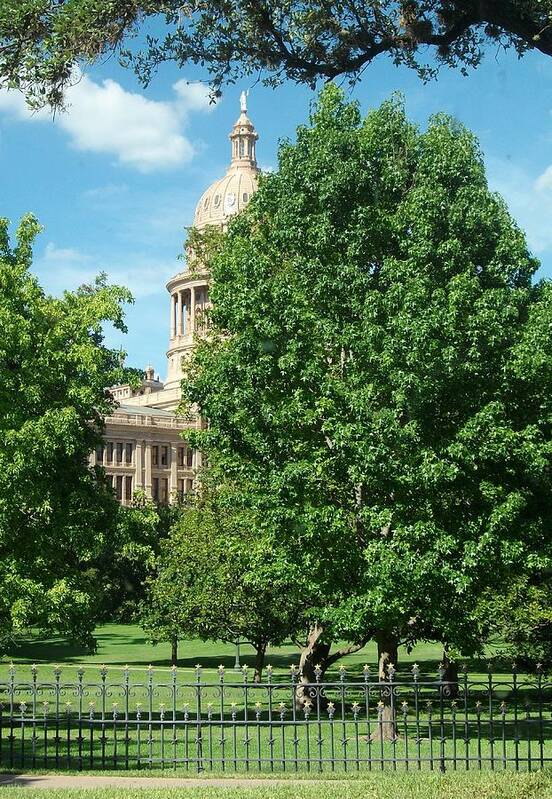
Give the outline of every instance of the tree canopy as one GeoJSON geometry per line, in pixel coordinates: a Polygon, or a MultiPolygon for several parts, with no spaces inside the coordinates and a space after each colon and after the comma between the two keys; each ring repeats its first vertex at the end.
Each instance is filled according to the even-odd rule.
{"type": "Polygon", "coordinates": [[[33,241],[40,227],[34,218],[28,215],[19,226],[16,247],[10,247],[7,219],[0,224],[0,643],[31,625],[60,632],[81,640],[89,640],[95,621],[96,582],[86,579],[85,568],[108,544],[109,536],[116,519],[117,504],[99,469],[89,468],[88,455],[102,439],[103,419],[115,406],[105,387],[124,378],[121,353],[105,346],[102,329],[105,322],[124,330],[122,306],[132,298],[125,289],[107,285],[104,279],[57,298],[46,295],[31,272],[33,241]]]}
{"type": "Polygon", "coordinates": [[[176,0],[6,0],[0,5],[0,84],[21,88],[34,103],[58,106],[77,66],[116,53],[124,64],[131,64],[146,85],[159,65],[170,60],[180,67],[192,62],[206,68],[215,94],[223,85],[249,75],[260,76],[268,83],[275,84],[286,78],[313,86],[319,78],[330,79],[343,75],[357,80],[366,66],[384,53],[396,64],[411,67],[425,80],[435,74],[441,64],[465,69],[479,65],[488,45],[514,48],[520,55],[531,49],[552,55],[552,0],[378,0],[369,3],[353,0],[341,3],[251,0],[191,0],[186,3],[176,0]]]}
{"type": "Polygon", "coordinates": [[[359,643],[376,636],[381,651],[422,638],[438,639],[472,651],[479,643],[470,615],[481,592],[498,587],[513,573],[545,572],[551,566],[551,479],[552,359],[550,345],[552,310],[550,284],[532,282],[538,265],[501,198],[488,189],[481,152],[473,135],[450,117],[437,115],[423,132],[407,120],[401,100],[394,98],[361,119],[357,104],[347,104],[334,85],[324,91],[308,125],[298,129],[296,142],[281,144],[278,170],[264,176],[249,206],[212,248],[208,264],[213,276],[211,334],[199,343],[182,386],[188,401],[196,403],[210,424],[194,439],[229,477],[258,485],[260,510],[279,529],[279,541],[309,580],[304,595],[313,629],[312,658],[319,658],[319,644],[341,638],[359,643]]]}

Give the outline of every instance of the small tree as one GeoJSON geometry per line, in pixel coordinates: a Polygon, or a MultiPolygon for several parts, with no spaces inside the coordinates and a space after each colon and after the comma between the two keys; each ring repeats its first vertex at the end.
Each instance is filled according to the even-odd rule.
{"type": "Polygon", "coordinates": [[[181,518],[161,547],[157,574],[150,579],[143,615],[143,626],[153,641],[169,640],[172,644],[172,661],[177,662],[177,640],[186,636],[229,642],[241,640],[250,644],[256,650],[255,679],[260,680],[268,645],[281,643],[303,626],[300,581],[294,565],[286,561],[274,530],[248,508],[244,493],[226,484],[204,490],[197,502],[183,511],[181,518]]]}
{"type": "Polygon", "coordinates": [[[147,499],[143,492],[136,492],[129,507],[120,505],[117,511],[116,525],[112,536],[99,557],[93,562],[90,574],[94,576],[101,590],[102,618],[111,620],[116,619],[127,622],[136,620],[144,595],[146,578],[154,571],[162,542],[168,535],[170,529],[177,519],[180,511],[179,504],[164,505],[155,503],[147,499]]]}
{"type": "Polygon", "coordinates": [[[533,669],[538,662],[549,668],[552,664],[552,584],[549,575],[533,574],[514,577],[503,586],[502,590],[490,591],[483,596],[475,612],[475,618],[482,628],[482,634],[493,642],[499,656],[508,658],[511,662],[533,669]]]}

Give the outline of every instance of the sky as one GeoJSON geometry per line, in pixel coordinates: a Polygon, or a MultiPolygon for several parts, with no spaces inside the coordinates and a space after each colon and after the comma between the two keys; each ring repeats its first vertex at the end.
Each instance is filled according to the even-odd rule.
{"type": "MultiPolygon", "coordinates": [[[[164,379],[169,331],[169,300],[164,283],[183,267],[180,257],[186,229],[192,222],[196,203],[207,186],[225,173],[230,155],[227,135],[239,113],[239,93],[252,85],[247,81],[227,89],[218,104],[210,105],[202,71],[165,66],[146,90],[113,59],[86,71],[69,93],[67,111],[54,117],[49,112],[29,113],[20,94],[0,89],[0,215],[11,219],[13,230],[22,214],[33,212],[45,228],[35,246],[34,270],[45,290],[55,295],[89,281],[100,272],[106,272],[110,281],[130,287],[136,301],[127,310],[128,335],[107,331],[107,343],[127,351],[129,365],[145,368],[150,363],[164,379]]],[[[487,166],[490,186],[504,196],[514,217],[526,231],[530,247],[541,262],[540,276],[552,278],[552,59],[533,52],[519,61],[515,53],[491,51],[480,67],[464,78],[458,71],[442,70],[437,80],[424,85],[414,73],[383,58],[370,66],[354,89],[344,86],[349,96],[358,100],[364,112],[380,103],[394,91],[403,92],[409,116],[423,128],[431,114],[442,110],[455,116],[478,135],[487,166]]],[[[276,89],[253,85],[248,98],[248,111],[260,135],[257,154],[261,169],[276,169],[278,140],[294,137],[296,126],[306,121],[315,92],[287,82],[276,89]]]]}

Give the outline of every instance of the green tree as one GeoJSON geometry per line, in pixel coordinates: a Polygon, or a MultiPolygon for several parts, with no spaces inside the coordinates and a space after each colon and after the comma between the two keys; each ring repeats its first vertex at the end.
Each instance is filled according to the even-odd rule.
{"type": "Polygon", "coordinates": [[[94,561],[87,575],[100,586],[101,598],[102,620],[136,621],[140,603],[144,600],[145,581],[155,568],[162,541],[167,538],[170,528],[176,521],[180,513],[180,506],[176,504],[168,505],[158,504],[148,500],[142,492],[136,492],[130,506],[118,506],[116,525],[100,556],[94,561]]]}
{"type": "Polygon", "coordinates": [[[127,290],[106,284],[104,278],[57,299],[46,295],[31,272],[33,240],[40,229],[35,219],[29,215],[20,222],[15,248],[10,247],[7,220],[0,223],[0,645],[31,624],[89,642],[98,608],[96,587],[86,574],[86,568],[107,543],[115,522],[117,505],[100,472],[88,466],[88,455],[102,438],[103,417],[113,409],[113,401],[104,388],[122,379],[121,354],[104,346],[102,328],[106,322],[124,331],[122,306],[131,299],[127,290]]]}
{"type": "Polygon", "coordinates": [[[207,260],[213,276],[211,335],[199,344],[182,385],[187,401],[197,404],[210,426],[195,434],[195,444],[220,463],[229,479],[246,480],[259,487],[259,513],[272,522],[287,556],[310,579],[304,593],[312,628],[301,662],[308,675],[317,661],[326,668],[332,641],[344,639],[359,647],[369,638],[377,639],[382,676],[389,661],[396,661],[398,644],[432,638],[471,652],[481,644],[471,614],[479,596],[514,573],[525,573],[550,567],[551,348],[552,303],[549,283],[532,284],[537,265],[502,199],[488,190],[482,157],[473,135],[452,119],[439,114],[423,133],[407,120],[400,100],[390,100],[361,120],[357,104],[348,104],[332,85],[324,91],[308,126],[298,128],[296,143],[281,144],[278,171],[264,176],[247,211],[234,220],[207,260]]]}
{"type": "Polygon", "coordinates": [[[483,634],[491,639],[497,648],[497,654],[521,666],[534,670],[535,664],[540,663],[549,668],[552,663],[552,587],[550,575],[535,574],[517,576],[503,585],[502,590],[490,591],[483,596],[476,609],[475,618],[481,626],[483,634]]]}
{"type": "Polygon", "coordinates": [[[301,593],[302,577],[295,564],[286,560],[286,550],[281,547],[275,530],[260,517],[243,486],[236,487],[222,481],[215,486],[204,487],[195,503],[185,508],[179,521],[162,544],[157,573],[149,581],[149,589],[143,612],[143,625],[152,640],[172,642],[172,660],[176,665],[178,640],[184,637],[198,637],[204,640],[239,641],[250,643],[255,650],[255,679],[260,680],[268,644],[277,645],[305,628],[303,614],[304,603],[301,593]]]}
{"type": "Polygon", "coordinates": [[[356,81],[366,66],[384,53],[396,64],[414,68],[424,80],[434,75],[442,64],[463,69],[478,66],[488,46],[513,47],[520,55],[531,49],[552,55],[552,0],[378,0],[369,3],[353,0],[345,4],[285,2],[196,0],[184,4],[179,0],[11,0],[4,0],[0,7],[0,82],[20,88],[38,104],[60,105],[64,89],[74,76],[76,67],[118,52],[121,62],[132,65],[145,85],[159,65],[172,60],[180,66],[193,62],[207,69],[215,93],[224,84],[261,72],[266,83],[275,84],[287,78],[313,86],[319,78],[327,79],[345,75],[356,81]],[[145,28],[148,34],[133,51],[121,49],[145,28]]]}

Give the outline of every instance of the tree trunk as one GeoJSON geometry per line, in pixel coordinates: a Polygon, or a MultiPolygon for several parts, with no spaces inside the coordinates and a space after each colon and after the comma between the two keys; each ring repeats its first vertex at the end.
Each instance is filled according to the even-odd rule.
{"type": "Polygon", "coordinates": [[[392,695],[393,688],[389,680],[389,668],[392,664],[396,669],[398,658],[398,639],[393,634],[382,632],[375,635],[378,649],[378,673],[379,681],[383,683],[389,683],[389,688],[383,686],[380,692],[380,704],[378,715],[378,722],[376,728],[371,737],[371,741],[394,741],[398,735],[396,724],[396,714],[395,699],[392,695]]]}
{"type": "Polygon", "coordinates": [[[260,683],[262,679],[262,675],[267,645],[264,641],[263,643],[255,644],[256,655],[255,662],[254,683],[260,683]]]}
{"type": "Polygon", "coordinates": [[[446,699],[456,699],[459,693],[458,670],[458,663],[448,657],[447,649],[444,649],[442,663],[444,668],[442,677],[442,681],[444,684],[441,689],[442,696],[446,699]]]}
{"type": "Polygon", "coordinates": [[[388,669],[392,664],[396,669],[398,661],[398,639],[394,635],[383,632],[376,635],[376,639],[378,650],[378,674],[380,682],[388,680],[388,669]]]}
{"type": "Polygon", "coordinates": [[[321,625],[315,623],[309,633],[306,646],[301,653],[299,667],[300,671],[299,684],[295,694],[296,707],[301,710],[308,701],[315,707],[319,701],[321,709],[327,706],[328,701],[322,691],[315,687],[317,681],[315,667],[320,666],[320,679],[322,679],[328,666],[328,660],[331,644],[321,641],[324,631],[321,625]]]}
{"type": "Polygon", "coordinates": [[[178,665],[178,639],[174,637],[171,641],[171,663],[174,667],[178,665]]]}

